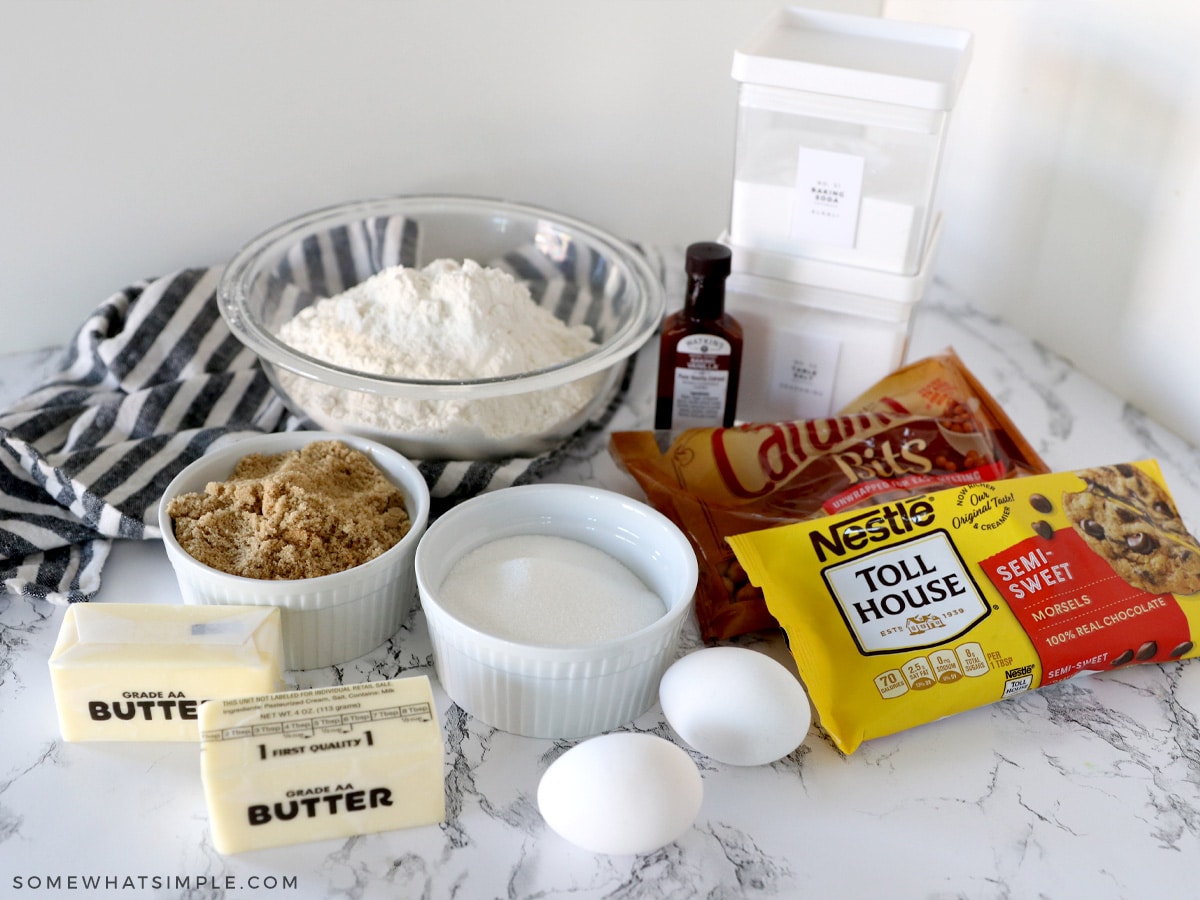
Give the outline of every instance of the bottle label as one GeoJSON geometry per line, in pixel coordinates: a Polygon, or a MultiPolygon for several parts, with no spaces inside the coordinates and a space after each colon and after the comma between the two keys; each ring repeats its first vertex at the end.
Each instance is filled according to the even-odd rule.
{"type": "Polygon", "coordinates": [[[676,346],[676,366],[674,372],[674,391],[672,428],[707,427],[722,425],[729,387],[729,369],[732,344],[718,335],[694,334],[682,338],[676,346]]]}
{"type": "MultiPolygon", "coordinates": [[[[677,344],[677,354],[686,354],[698,357],[708,357],[729,356],[732,352],[732,346],[729,341],[717,335],[703,334],[694,334],[683,337],[677,344]]],[[[677,365],[692,368],[711,368],[722,367],[727,368],[728,363],[714,360],[710,362],[703,359],[697,359],[693,361],[680,361],[677,365]]]]}

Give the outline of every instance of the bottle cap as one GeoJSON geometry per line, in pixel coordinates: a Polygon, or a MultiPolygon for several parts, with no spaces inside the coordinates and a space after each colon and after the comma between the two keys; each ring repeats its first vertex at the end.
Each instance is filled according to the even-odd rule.
{"type": "Polygon", "coordinates": [[[697,242],[689,245],[686,251],[685,271],[689,275],[726,277],[731,273],[732,257],[732,250],[719,242],[697,242]]]}

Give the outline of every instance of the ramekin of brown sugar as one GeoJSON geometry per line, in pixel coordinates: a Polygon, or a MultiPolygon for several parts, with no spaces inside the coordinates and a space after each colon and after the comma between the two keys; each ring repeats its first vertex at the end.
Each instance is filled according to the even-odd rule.
{"type": "Polygon", "coordinates": [[[159,528],[185,604],[268,605],[282,608],[286,665],[290,670],[309,669],[345,663],[372,651],[397,633],[412,611],[416,597],[413,557],[429,518],[430,496],[424,477],[410,460],[382,444],[361,437],[312,431],[296,431],[245,437],[211,450],[179,473],[166,488],[158,509],[159,528]],[[271,474],[285,460],[293,466],[271,482],[271,474]],[[399,510],[396,496],[386,497],[388,487],[399,490],[404,510],[399,510]],[[371,467],[384,481],[384,488],[370,478],[371,467]],[[240,464],[249,459],[254,463],[233,478],[240,464]]]}

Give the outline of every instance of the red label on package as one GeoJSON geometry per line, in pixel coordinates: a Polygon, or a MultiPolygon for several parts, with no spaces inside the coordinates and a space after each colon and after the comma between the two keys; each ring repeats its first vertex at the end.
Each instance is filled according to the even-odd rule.
{"type": "Polygon", "coordinates": [[[1151,594],[1128,584],[1071,529],[1059,529],[1051,537],[1033,536],[979,563],[995,587],[999,590],[1036,647],[1044,669],[1043,685],[1089,671],[1102,671],[1132,662],[1166,661],[1174,649],[1190,639],[1188,622],[1173,594],[1151,594]]]}

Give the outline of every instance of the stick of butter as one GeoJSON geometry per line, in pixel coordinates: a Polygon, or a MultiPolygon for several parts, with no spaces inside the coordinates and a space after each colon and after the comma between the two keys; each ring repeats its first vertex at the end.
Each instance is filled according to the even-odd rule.
{"type": "Polygon", "coordinates": [[[61,733],[66,741],[106,740],[123,741],[195,741],[199,739],[198,713],[205,700],[282,690],[282,628],[279,608],[254,606],[117,603],[76,603],[67,608],[49,664],[61,733]]]}
{"type": "Polygon", "coordinates": [[[269,847],[439,823],[445,820],[444,747],[429,679],[423,675],[385,681],[295,691],[211,702],[201,708],[201,768],[214,845],[219,852],[228,854],[269,847]]]}

